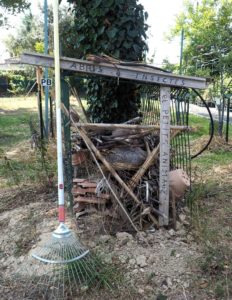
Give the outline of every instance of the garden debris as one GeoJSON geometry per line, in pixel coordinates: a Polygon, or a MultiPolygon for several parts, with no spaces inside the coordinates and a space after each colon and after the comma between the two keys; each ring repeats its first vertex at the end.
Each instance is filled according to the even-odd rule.
{"type": "MultiPolygon", "coordinates": [[[[152,226],[158,227],[158,216],[166,217],[159,211],[159,141],[160,129],[159,125],[152,125],[130,124],[134,122],[142,121],[139,117],[121,124],[104,124],[82,123],[75,122],[70,113],[69,116],[73,126],[72,141],[72,162],[74,170],[74,186],[72,191],[75,205],[74,210],[79,213],[81,209],[79,204],[82,203],[88,205],[101,205],[119,207],[123,210],[124,216],[128,219],[135,230],[143,230],[152,226]],[[89,163],[95,164],[95,170],[89,170],[89,163]],[[101,192],[99,193],[98,184],[104,182],[101,192]]],[[[187,129],[187,126],[171,126],[171,138],[174,138],[178,133],[187,129]]],[[[64,113],[69,114],[64,107],[63,107],[64,113]]]]}

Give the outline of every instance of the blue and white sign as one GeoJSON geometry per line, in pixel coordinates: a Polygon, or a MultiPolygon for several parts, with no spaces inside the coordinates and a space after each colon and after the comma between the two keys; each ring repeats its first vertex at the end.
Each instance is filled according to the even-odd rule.
{"type": "Polygon", "coordinates": [[[42,78],[41,81],[41,85],[44,86],[49,86],[47,87],[52,86],[52,79],[48,78],[42,78]]]}

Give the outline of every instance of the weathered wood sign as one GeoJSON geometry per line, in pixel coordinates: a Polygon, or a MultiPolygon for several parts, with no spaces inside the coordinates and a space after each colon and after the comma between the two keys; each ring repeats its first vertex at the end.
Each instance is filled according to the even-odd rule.
{"type": "MultiPolygon", "coordinates": [[[[61,57],[60,61],[61,69],[74,71],[78,73],[103,76],[115,77],[119,79],[121,78],[148,83],[160,85],[160,100],[161,104],[160,119],[160,166],[159,205],[159,209],[162,215],[159,218],[159,223],[161,226],[169,224],[169,181],[170,159],[170,102],[171,88],[172,86],[179,87],[204,89],[208,86],[205,78],[188,77],[164,72],[149,67],[139,66],[128,66],[112,63],[99,63],[69,58],[61,57]]],[[[54,59],[52,56],[35,53],[24,53],[18,61],[9,60],[10,63],[17,63],[54,68],[54,59]]],[[[132,198],[137,199],[132,192],[132,198]]]]}
{"type": "MultiPolygon", "coordinates": [[[[118,64],[108,63],[95,63],[91,61],[88,61],[70,58],[61,57],[60,62],[62,69],[75,71],[79,73],[91,74],[92,75],[107,76],[119,78],[129,79],[135,81],[158,84],[163,85],[170,86],[195,88],[200,89],[205,89],[207,86],[206,79],[204,78],[190,77],[178,75],[170,73],[166,73],[149,67],[135,66],[127,66],[118,64]]],[[[54,68],[54,59],[52,56],[36,53],[23,53],[17,63],[28,64],[38,66],[49,67],[54,68]]],[[[8,60],[8,62],[15,63],[12,60],[8,60]]]]}
{"type": "Polygon", "coordinates": [[[169,224],[169,182],[170,160],[170,94],[171,90],[170,87],[160,87],[160,107],[161,105],[160,112],[160,166],[159,177],[160,175],[159,184],[159,208],[160,212],[165,216],[163,217],[159,216],[159,223],[161,226],[169,224]]]}

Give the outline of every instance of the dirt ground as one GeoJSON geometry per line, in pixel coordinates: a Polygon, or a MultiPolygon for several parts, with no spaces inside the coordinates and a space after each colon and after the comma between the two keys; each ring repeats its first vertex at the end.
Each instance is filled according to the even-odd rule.
{"type": "MultiPolygon", "coordinates": [[[[170,299],[174,300],[189,299],[214,299],[213,292],[207,289],[210,285],[206,277],[202,276],[196,263],[203,255],[203,249],[194,236],[190,223],[190,211],[186,208],[180,214],[177,231],[163,229],[131,234],[124,232],[120,232],[115,235],[103,234],[89,234],[92,230],[88,226],[88,216],[83,217],[83,224],[77,229],[77,233],[83,243],[92,251],[101,252],[106,261],[111,264],[117,264],[123,272],[127,290],[123,295],[105,294],[103,299],[170,299]]],[[[12,190],[6,189],[2,190],[0,196],[1,205],[0,214],[0,226],[1,230],[0,241],[0,257],[1,263],[0,280],[0,293],[8,299],[12,299],[12,286],[7,286],[4,277],[13,275],[22,265],[25,258],[40,240],[43,233],[53,231],[56,226],[56,192],[48,193],[42,189],[31,186],[25,186],[24,188],[12,190]]],[[[98,299],[97,292],[93,299],[98,299]]],[[[76,224],[72,223],[71,227],[75,228],[76,224]]],[[[90,299],[87,294],[84,299],[90,299]]]]}
{"type": "MultiPolygon", "coordinates": [[[[94,294],[83,295],[77,299],[96,300],[126,299],[171,300],[187,300],[195,299],[203,300],[232,300],[232,237],[231,233],[232,221],[232,202],[231,198],[232,190],[232,164],[228,162],[214,164],[210,163],[210,167],[201,165],[197,161],[193,166],[192,176],[194,180],[192,192],[180,206],[177,230],[169,229],[152,230],[139,233],[116,232],[111,235],[104,226],[104,222],[98,214],[82,215],[77,223],[69,218],[68,224],[75,231],[82,242],[92,252],[98,252],[108,264],[116,266],[123,275],[118,291],[109,292],[95,289],[94,294]],[[187,202],[192,204],[187,207],[187,202]]],[[[13,188],[1,188],[0,193],[0,260],[1,264],[0,273],[0,299],[24,300],[20,293],[24,287],[19,285],[15,280],[15,275],[18,271],[33,270],[32,265],[26,266],[24,263],[38,243],[43,240],[44,234],[52,232],[57,226],[56,216],[57,212],[56,205],[57,196],[56,191],[37,182],[18,186],[13,188]]],[[[29,152],[30,145],[27,141],[27,147],[19,152],[12,151],[8,159],[13,159],[20,154],[24,159],[30,159],[24,155],[29,152]]],[[[18,175],[27,172],[21,169],[22,163],[17,169],[18,175]]],[[[231,147],[224,149],[219,142],[221,151],[231,151],[231,147]]],[[[217,141],[212,145],[219,149],[217,141]]],[[[41,299],[41,297],[32,297],[33,300],[41,299]]]]}

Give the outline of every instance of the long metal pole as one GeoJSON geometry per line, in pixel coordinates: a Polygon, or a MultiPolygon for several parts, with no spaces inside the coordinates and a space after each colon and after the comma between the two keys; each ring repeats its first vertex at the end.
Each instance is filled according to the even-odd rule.
{"type": "Polygon", "coordinates": [[[227,144],[229,140],[229,125],[230,117],[229,119],[230,115],[230,96],[227,100],[227,112],[226,127],[226,140],[227,144]]]}
{"type": "Polygon", "coordinates": [[[53,3],[54,28],[54,47],[55,69],[55,87],[56,109],[56,120],[57,142],[57,155],[58,177],[58,193],[59,215],[59,220],[62,224],[65,220],[64,205],[64,186],[63,165],[63,161],[62,140],[62,136],[61,103],[61,88],[60,67],[59,34],[58,10],[59,5],[58,0],[54,0],[53,3]]]}
{"type": "Polygon", "coordinates": [[[184,37],[184,29],[182,29],[181,32],[181,41],[180,56],[180,66],[179,73],[181,76],[183,72],[182,68],[183,64],[183,53],[184,37]]]}
{"type": "MultiPolygon", "coordinates": [[[[47,0],[44,0],[44,53],[47,54],[48,54],[48,7],[47,0]]],[[[49,126],[49,87],[47,86],[45,86],[45,133],[47,138],[48,138],[49,126]]],[[[48,79],[48,68],[45,68],[45,79],[48,79]]]]}

